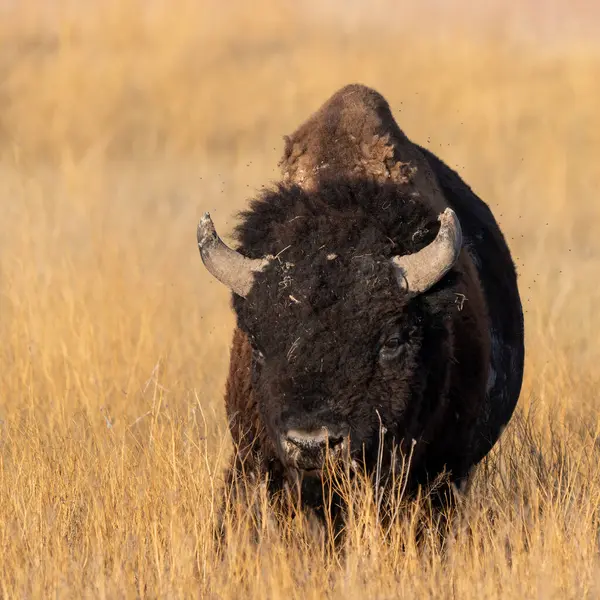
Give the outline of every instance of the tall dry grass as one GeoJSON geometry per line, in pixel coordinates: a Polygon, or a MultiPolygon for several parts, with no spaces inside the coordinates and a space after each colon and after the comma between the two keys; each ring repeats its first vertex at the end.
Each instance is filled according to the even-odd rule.
{"type": "Polygon", "coordinates": [[[3,6],[0,22],[0,590],[2,597],[80,597],[525,598],[595,597],[599,594],[598,521],[600,486],[598,430],[600,221],[600,57],[579,46],[553,53],[513,44],[500,35],[429,37],[427,27],[344,26],[304,19],[290,4],[165,2],[44,3],[32,0],[3,6]],[[464,518],[443,550],[432,539],[416,550],[410,511],[386,537],[376,526],[369,492],[355,492],[346,556],[332,556],[302,522],[291,521],[280,536],[268,535],[260,546],[250,545],[241,525],[221,557],[210,533],[221,496],[222,470],[231,448],[221,403],[232,323],[227,292],[204,273],[194,243],[198,215],[210,208],[220,230],[231,231],[235,213],[258,188],[274,179],[284,133],[288,133],[338,87],[353,80],[370,84],[387,96],[404,130],[456,168],[496,212],[518,264],[526,313],[527,370],[518,414],[489,460],[480,469],[464,506],[464,518]]]}

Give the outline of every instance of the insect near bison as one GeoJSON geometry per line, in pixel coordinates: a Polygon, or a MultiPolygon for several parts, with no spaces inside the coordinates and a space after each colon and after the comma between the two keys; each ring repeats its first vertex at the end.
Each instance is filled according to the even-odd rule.
{"type": "MultiPolygon", "coordinates": [[[[489,208],[454,172],[432,153],[410,141],[396,124],[386,100],[378,92],[361,85],[348,85],[337,92],[285,141],[281,183],[252,201],[236,231],[239,248],[234,251],[221,241],[208,214],[203,216],[196,232],[201,258],[210,273],[233,291],[233,305],[237,318],[225,399],[235,451],[227,480],[232,490],[243,476],[266,481],[272,495],[286,489],[296,489],[305,506],[324,513],[323,476],[325,455],[344,465],[350,463],[383,482],[392,480],[397,463],[391,458],[395,451],[410,455],[410,471],[404,485],[409,494],[444,472],[458,488],[466,481],[472,468],[490,451],[515,409],[521,387],[524,361],[523,317],[515,269],[505,240],[489,208]]],[[[343,515],[340,503],[327,509],[343,515]]]]}

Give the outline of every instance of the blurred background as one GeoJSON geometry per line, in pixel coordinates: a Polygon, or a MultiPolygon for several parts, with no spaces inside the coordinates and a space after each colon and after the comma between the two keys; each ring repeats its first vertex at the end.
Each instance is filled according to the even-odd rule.
{"type": "MultiPolygon", "coordinates": [[[[527,369],[520,409],[545,437],[551,421],[580,436],[580,425],[594,429],[598,410],[600,299],[600,4],[585,0],[441,1],[356,0],[288,2],[125,0],[0,0],[0,410],[3,462],[0,504],[5,534],[13,540],[6,549],[11,581],[26,585],[27,571],[19,566],[68,552],[61,545],[32,551],[41,531],[76,530],[88,540],[98,536],[115,556],[125,551],[110,534],[94,531],[90,499],[95,484],[170,489],[171,466],[148,459],[148,443],[172,440],[180,469],[202,489],[207,472],[219,475],[228,442],[222,399],[233,320],[227,290],[208,276],[201,264],[195,241],[196,220],[208,209],[227,240],[238,212],[260,188],[277,180],[284,134],[289,134],[343,84],[360,81],[385,95],[402,130],[454,168],[493,209],[517,262],[526,317],[527,369]],[[40,502],[58,512],[52,526],[39,510],[28,510],[30,484],[40,502]],[[207,471],[187,456],[206,443],[207,471]],[[57,498],[69,499],[83,512],[63,511],[57,498]]],[[[122,500],[121,531],[143,526],[145,510],[162,526],[160,510],[122,500]]],[[[43,576],[54,577],[62,567],[48,558],[43,576]]]]}

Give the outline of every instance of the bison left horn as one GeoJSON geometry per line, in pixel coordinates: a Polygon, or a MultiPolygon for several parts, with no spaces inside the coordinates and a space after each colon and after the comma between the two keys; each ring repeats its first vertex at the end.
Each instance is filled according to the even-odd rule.
{"type": "Polygon", "coordinates": [[[412,295],[425,292],[438,282],[452,267],[458,258],[462,247],[462,236],[461,227],[457,216],[452,209],[448,208],[439,215],[440,226],[435,240],[418,252],[408,255],[392,257],[392,260],[400,286],[412,295]]]}
{"type": "Polygon", "coordinates": [[[262,270],[269,262],[269,258],[257,259],[251,259],[228,247],[220,238],[217,233],[209,213],[203,215],[198,225],[197,232],[198,246],[203,263],[209,272],[218,280],[240,296],[245,297],[252,287],[255,273],[262,270]]]}

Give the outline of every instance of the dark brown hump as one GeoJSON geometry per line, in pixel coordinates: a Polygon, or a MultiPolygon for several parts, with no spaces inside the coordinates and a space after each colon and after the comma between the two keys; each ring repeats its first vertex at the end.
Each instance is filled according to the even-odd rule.
{"type": "Polygon", "coordinates": [[[351,84],[342,88],[332,96],[291,135],[285,137],[284,155],[280,163],[284,180],[308,188],[315,187],[322,179],[352,177],[371,178],[381,181],[393,181],[406,187],[406,192],[419,195],[428,201],[437,212],[442,212],[447,205],[435,178],[424,156],[399,128],[384,97],[375,90],[361,84],[351,84]]]}

